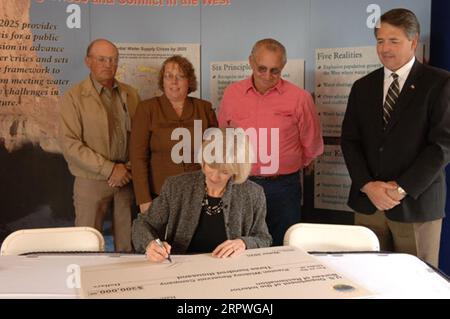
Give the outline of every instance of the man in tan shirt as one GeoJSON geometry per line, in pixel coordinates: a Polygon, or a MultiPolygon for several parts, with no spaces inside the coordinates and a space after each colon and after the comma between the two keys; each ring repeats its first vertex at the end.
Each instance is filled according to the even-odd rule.
{"type": "Polygon", "coordinates": [[[131,251],[131,209],[133,201],[133,190],[130,182],[132,178],[129,165],[128,150],[129,135],[131,128],[131,121],[139,101],[139,97],[135,89],[123,83],[118,82],[115,78],[118,62],[118,49],[113,43],[104,39],[96,39],[89,45],[85,59],[85,63],[90,70],[90,76],[81,82],[75,85],[64,94],[60,111],[60,140],[64,156],[71,172],[75,177],[74,189],[75,225],[95,227],[101,232],[104,218],[109,207],[113,205],[113,223],[115,251],[131,251]]]}

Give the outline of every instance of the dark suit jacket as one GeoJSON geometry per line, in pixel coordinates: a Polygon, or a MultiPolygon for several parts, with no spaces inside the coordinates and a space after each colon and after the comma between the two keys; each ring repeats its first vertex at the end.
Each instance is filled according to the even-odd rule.
{"type": "Polygon", "coordinates": [[[450,157],[450,72],[423,65],[416,61],[403,87],[387,127],[383,130],[382,112],[383,98],[384,68],[379,69],[356,81],[353,86],[349,98],[342,129],[341,143],[342,149],[352,182],[348,203],[351,208],[358,212],[369,214],[376,212],[376,208],[365,194],[359,190],[369,181],[396,181],[408,194],[399,205],[386,212],[386,216],[392,220],[404,222],[423,222],[442,218],[445,213],[446,188],[445,181],[445,167],[450,157]]]}

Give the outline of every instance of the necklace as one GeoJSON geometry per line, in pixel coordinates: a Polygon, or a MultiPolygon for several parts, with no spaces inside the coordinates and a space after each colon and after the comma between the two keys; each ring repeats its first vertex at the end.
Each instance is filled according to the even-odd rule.
{"type": "MultiPolygon", "coordinates": [[[[205,187],[205,193],[204,197],[202,201],[202,207],[207,215],[215,215],[219,214],[223,212],[223,202],[221,197],[219,201],[217,204],[218,205],[210,205],[208,198],[208,190],[206,184],[205,187]]],[[[221,193],[221,196],[223,193],[224,189],[221,193]]]]}

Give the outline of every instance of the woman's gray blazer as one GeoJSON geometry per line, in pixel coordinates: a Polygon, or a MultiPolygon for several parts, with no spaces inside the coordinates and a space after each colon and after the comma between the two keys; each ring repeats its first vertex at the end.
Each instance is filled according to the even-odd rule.
{"type": "MultiPolygon", "coordinates": [[[[175,176],[169,177],[163,185],[160,196],[154,200],[147,214],[139,214],[137,218],[133,223],[132,236],[134,247],[137,252],[144,253],[149,242],[157,237],[168,242],[172,246],[171,253],[176,254],[182,254],[186,253],[199,221],[205,189],[205,177],[202,171],[198,171],[175,176]]],[[[227,239],[242,239],[245,243],[247,249],[271,246],[272,240],[265,221],[266,213],[266,201],[262,187],[248,180],[241,184],[235,184],[230,180],[222,197],[224,208],[223,212],[227,239]]]]}

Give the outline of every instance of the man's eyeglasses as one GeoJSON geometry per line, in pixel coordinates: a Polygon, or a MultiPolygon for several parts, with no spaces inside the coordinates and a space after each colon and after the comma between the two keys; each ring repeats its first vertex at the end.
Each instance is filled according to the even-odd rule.
{"type": "Polygon", "coordinates": [[[273,68],[269,69],[265,66],[257,66],[257,72],[263,74],[267,73],[269,71],[271,75],[277,76],[281,74],[282,70],[283,69],[277,68],[273,68]]]}
{"type": "Polygon", "coordinates": [[[106,64],[108,63],[112,65],[117,65],[119,60],[119,58],[118,57],[114,57],[96,56],[89,56],[94,59],[98,62],[102,64],[106,64]]]}
{"type": "Polygon", "coordinates": [[[165,74],[164,75],[164,79],[170,81],[177,79],[175,80],[180,81],[187,79],[186,78],[186,76],[181,74],[176,74],[178,75],[167,73],[165,74]]]}

